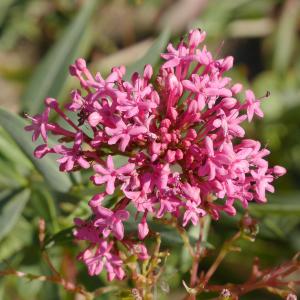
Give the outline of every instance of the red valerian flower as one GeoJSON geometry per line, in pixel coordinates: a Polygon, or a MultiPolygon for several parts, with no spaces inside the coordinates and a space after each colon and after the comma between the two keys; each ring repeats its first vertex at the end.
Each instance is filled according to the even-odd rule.
{"type": "Polygon", "coordinates": [[[92,74],[83,59],[78,59],[70,68],[70,74],[79,80],[82,89],[71,92],[71,102],[65,106],[66,110],[78,116],[77,122],[61,109],[55,99],[46,98],[46,110],[40,115],[28,117],[33,123],[25,128],[33,133],[33,141],[41,135],[44,143],[36,148],[35,155],[38,159],[50,153],[60,154],[59,162],[61,171],[70,172],[92,167],[94,174],[90,179],[100,189],[89,203],[92,215],[88,221],[75,219],[76,229],[74,233],[76,239],[88,241],[91,245],[78,257],[87,264],[90,275],[98,275],[105,267],[110,281],[114,278],[123,279],[125,275],[123,268],[124,256],[119,255],[120,244],[140,259],[148,259],[147,247],[140,243],[152,232],[147,220],[151,218],[176,218],[182,226],[196,225],[203,216],[209,214],[216,220],[220,217],[220,211],[235,216],[235,202],[240,201],[245,208],[251,200],[262,204],[267,201],[267,192],[274,192],[273,182],[276,178],[285,174],[285,168],[279,166],[269,167],[266,157],[270,152],[257,141],[248,139],[242,124],[247,118],[250,123],[254,116],[264,117],[260,105],[261,98],[257,98],[251,90],[246,90],[243,96],[243,86],[239,83],[234,83],[224,73],[233,67],[233,56],[215,59],[205,46],[201,46],[207,34],[199,29],[190,31],[187,42],[183,40],[177,45],[169,44],[166,52],[161,55],[165,61],[155,75],[150,65],[146,65],[143,74],[134,73],[129,81],[124,80],[125,67],[115,67],[105,80],[100,73],[92,74]],[[49,123],[48,118],[50,109],[54,110],[68,126],[67,130],[56,123],[49,123]],[[138,235],[126,234],[125,225],[131,218],[135,219],[138,235]],[[47,137],[49,133],[58,138],[58,145],[49,146],[47,137]],[[109,197],[114,199],[107,208],[105,204],[109,197]],[[141,250],[139,254],[135,249],[137,245],[141,250]],[[73,147],[65,145],[73,141],[73,147]]]}

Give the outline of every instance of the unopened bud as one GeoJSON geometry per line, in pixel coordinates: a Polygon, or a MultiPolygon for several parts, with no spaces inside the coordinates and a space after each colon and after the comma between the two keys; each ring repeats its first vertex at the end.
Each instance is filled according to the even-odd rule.
{"type": "Polygon", "coordinates": [[[236,84],[231,87],[231,90],[234,95],[240,93],[243,88],[242,84],[238,83],[236,84]]]}
{"type": "Polygon", "coordinates": [[[206,32],[202,31],[198,29],[194,29],[189,32],[189,45],[191,48],[195,48],[202,42],[203,42],[206,36],[206,32]]]}
{"type": "Polygon", "coordinates": [[[82,71],[87,68],[86,61],[82,58],[78,58],[75,63],[76,67],[81,71],[82,71]]]}
{"type": "Polygon", "coordinates": [[[259,229],[257,221],[248,214],[245,214],[240,223],[240,225],[241,229],[244,234],[244,236],[246,239],[250,239],[251,241],[255,241],[254,240],[259,231],[259,229]]]}
{"type": "Polygon", "coordinates": [[[58,106],[58,101],[56,99],[52,98],[48,97],[50,98],[46,98],[45,101],[45,105],[51,108],[57,108],[58,106]]]}
{"type": "Polygon", "coordinates": [[[149,64],[148,63],[145,67],[144,72],[144,77],[146,80],[150,80],[153,74],[153,69],[151,65],[149,64]]]}
{"type": "Polygon", "coordinates": [[[284,167],[280,166],[277,166],[277,165],[273,167],[273,173],[277,176],[281,176],[285,175],[287,171],[284,167]]]}

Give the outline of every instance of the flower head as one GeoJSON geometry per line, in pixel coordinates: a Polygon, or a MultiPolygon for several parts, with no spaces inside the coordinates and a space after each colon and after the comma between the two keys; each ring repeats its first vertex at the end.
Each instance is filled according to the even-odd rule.
{"type": "Polygon", "coordinates": [[[160,55],[165,61],[155,76],[151,65],[146,65],[143,74],[134,73],[129,81],[124,80],[125,67],[114,68],[105,80],[100,73],[92,74],[83,59],[78,59],[70,68],[70,73],[79,80],[82,89],[71,92],[71,102],[66,105],[65,110],[77,113],[78,120],[74,122],[58,105],[57,100],[48,98],[44,113],[30,118],[33,123],[25,128],[33,132],[33,141],[42,136],[44,144],[37,147],[35,153],[38,159],[49,153],[59,154],[60,171],[70,172],[91,167],[94,173],[90,180],[100,189],[89,203],[92,215],[88,221],[76,219],[75,238],[88,241],[91,245],[78,257],[87,264],[90,275],[97,275],[105,268],[109,279],[124,279],[123,261],[125,257],[118,254],[120,244],[140,259],[148,259],[147,249],[139,240],[145,239],[151,231],[148,225],[148,218],[176,218],[178,224],[183,226],[196,225],[203,216],[209,214],[215,219],[219,219],[220,211],[235,216],[235,202],[240,201],[245,208],[251,200],[260,203],[267,201],[267,192],[274,192],[273,182],[276,178],[285,174],[286,170],[281,166],[270,167],[265,157],[270,153],[257,141],[245,138],[246,133],[242,124],[247,118],[250,123],[255,116],[263,117],[260,101],[251,90],[245,90],[245,101],[239,102],[244,87],[224,75],[233,65],[233,57],[215,59],[205,46],[201,46],[206,36],[205,32],[196,29],[190,31],[187,41],[181,40],[178,45],[169,44],[166,53],[160,55]],[[71,129],[65,129],[56,123],[47,122],[51,107],[71,129]],[[135,217],[137,235],[127,234],[123,224],[131,217],[135,217]],[[51,148],[47,142],[49,132],[59,137],[59,144],[51,148]],[[142,250],[137,253],[136,245],[142,250]]]}

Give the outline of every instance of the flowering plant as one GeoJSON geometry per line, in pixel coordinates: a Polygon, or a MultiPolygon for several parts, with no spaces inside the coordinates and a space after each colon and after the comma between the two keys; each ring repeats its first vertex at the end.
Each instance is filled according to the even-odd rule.
{"type": "MultiPolygon", "coordinates": [[[[169,43],[166,53],[160,54],[164,61],[156,76],[151,65],[146,65],[142,74],[134,73],[129,81],[123,80],[126,73],[125,67],[115,67],[105,80],[100,73],[93,75],[89,70],[84,59],[80,58],[70,68],[70,74],[79,80],[81,89],[71,91],[71,102],[65,106],[67,113],[59,105],[57,99],[49,98],[45,100],[45,110],[41,115],[27,116],[33,124],[25,127],[26,131],[33,131],[33,142],[41,136],[44,143],[36,147],[34,154],[39,159],[49,154],[60,155],[57,160],[61,172],[72,172],[84,169],[91,169],[93,173],[90,179],[100,189],[89,202],[92,216],[88,219],[75,218],[74,236],[77,241],[87,241],[87,248],[78,255],[78,259],[85,263],[91,276],[98,275],[105,269],[109,280],[131,278],[136,280],[136,291],[140,297],[149,298],[155,281],[160,276],[153,271],[170,252],[160,251],[160,236],[151,226],[152,222],[175,227],[183,239],[194,261],[191,273],[190,286],[184,284],[192,300],[198,292],[219,291],[221,299],[234,299],[244,292],[237,288],[209,287],[209,280],[227,252],[234,250],[233,244],[238,238],[252,235],[256,227],[253,220],[247,215],[243,219],[241,229],[222,249],[216,261],[206,273],[199,274],[198,266],[201,258],[206,255],[203,246],[205,229],[210,218],[216,221],[222,217],[222,211],[233,217],[236,213],[236,202],[240,202],[246,210],[249,202],[266,203],[266,192],[274,192],[273,181],[287,172],[280,166],[269,167],[266,157],[270,152],[257,141],[245,137],[245,131],[241,125],[245,121],[251,122],[255,116],[263,118],[260,102],[268,96],[257,98],[251,90],[244,91],[241,83],[234,83],[224,74],[233,67],[233,56],[217,59],[202,44],[206,36],[206,32],[196,29],[190,31],[187,40],[182,39],[177,46],[169,43]],[[200,237],[195,247],[191,246],[184,230],[191,226],[200,226],[200,237]],[[136,226],[134,232],[125,230],[129,219],[134,219],[136,226]],[[147,240],[154,238],[158,241],[156,248],[151,250],[147,245],[147,240]],[[49,116],[52,110],[61,118],[56,122],[50,121],[49,116]],[[140,271],[135,270],[132,259],[143,266],[140,271]],[[48,137],[49,133],[58,139],[54,144],[48,137]]],[[[266,288],[273,287],[273,282],[264,282],[266,288]]],[[[257,270],[253,273],[258,279],[261,274],[257,270]]],[[[285,283],[280,282],[277,293],[285,283]]]]}

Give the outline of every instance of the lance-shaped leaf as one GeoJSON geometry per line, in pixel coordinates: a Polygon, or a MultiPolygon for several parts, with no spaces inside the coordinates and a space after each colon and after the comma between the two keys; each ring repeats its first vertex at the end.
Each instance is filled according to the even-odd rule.
{"type": "Polygon", "coordinates": [[[58,170],[57,164],[53,158],[49,157],[44,157],[43,159],[39,160],[34,157],[33,152],[35,148],[34,144],[32,143],[30,135],[24,131],[24,127],[26,126],[26,122],[20,117],[0,108],[0,124],[10,135],[16,143],[24,153],[32,162],[36,168],[43,176],[51,188],[57,191],[61,192],[65,192],[69,190],[71,186],[71,182],[68,174],[63,173],[58,170]]]}
{"type": "Polygon", "coordinates": [[[145,65],[148,64],[155,65],[160,58],[160,54],[165,48],[169,40],[170,36],[170,31],[168,28],[164,29],[156,40],[146,53],[145,56],[140,59],[133,64],[127,67],[126,75],[124,76],[125,80],[129,80],[134,72],[137,72],[142,73],[145,65]]]}
{"type": "Polygon", "coordinates": [[[14,226],[18,220],[29,198],[30,192],[28,189],[26,189],[19,192],[14,192],[10,193],[4,197],[1,197],[0,202],[0,240],[7,235],[14,226]]]}
{"type": "Polygon", "coordinates": [[[90,20],[92,14],[95,9],[95,5],[100,2],[96,0],[87,0],[75,18],[67,28],[65,32],[58,41],[51,49],[36,69],[26,89],[22,100],[23,106],[23,110],[31,114],[35,114],[42,109],[44,98],[49,96],[55,98],[59,95],[63,87],[68,74],[68,67],[76,58],[79,54],[80,47],[82,39],[85,37],[85,31],[90,20]]]}
{"type": "Polygon", "coordinates": [[[291,60],[295,47],[297,40],[297,28],[299,23],[300,3],[298,0],[287,0],[284,4],[281,17],[280,18],[276,35],[275,45],[274,49],[273,66],[276,71],[282,74],[285,74],[287,68],[291,62],[291,60]]]}

